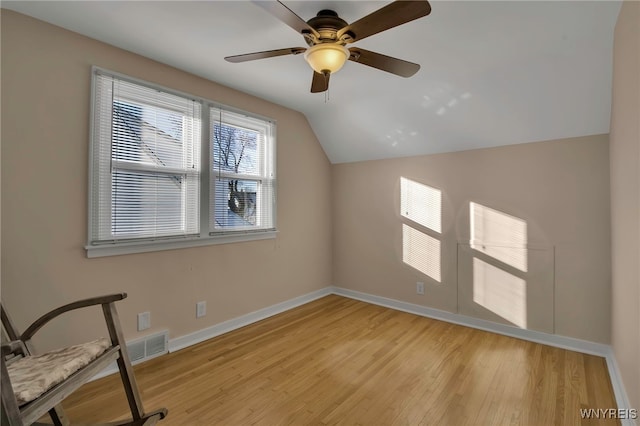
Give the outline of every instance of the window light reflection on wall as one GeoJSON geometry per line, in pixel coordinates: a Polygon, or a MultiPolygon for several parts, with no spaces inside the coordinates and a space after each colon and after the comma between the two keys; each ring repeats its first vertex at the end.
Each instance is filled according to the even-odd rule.
{"type": "Polygon", "coordinates": [[[441,232],[441,190],[401,177],[401,215],[427,228],[439,233],[441,232]]]}
{"type": "Polygon", "coordinates": [[[471,201],[470,206],[470,244],[472,248],[520,270],[526,273],[527,269],[527,225],[526,221],[471,201]]]}
{"type": "Polygon", "coordinates": [[[527,328],[527,294],[526,281],[477,258],[473,258],[473,301],[510,322],[522,328],[527,328]]]}
{"type": "Polygon", "coordinates": [[[440,241],[410,226],[403,224],[403,262],[435,280],[441,283],[440,252],[440,241]]]}

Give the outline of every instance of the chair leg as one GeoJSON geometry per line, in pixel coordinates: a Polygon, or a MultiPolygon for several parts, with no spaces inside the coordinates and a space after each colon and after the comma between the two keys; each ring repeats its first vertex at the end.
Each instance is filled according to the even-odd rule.
{"type": "Polygon", "coordinates": [[[157,424],[161,420],[165,418],[167,414],[167,409],[160,409],[153,412],[147,414],[138,420],[131,420],[131,419],[119,421],[114,423],[109,423],[108,426],[152,426],[157,424]]]}
{"type": "Polygon", "coordinates": [[[61,404],[59,404],[53,408],[49,411],[49,415],[52,421],[55,426],[69,426],[70,423],[67,417],[61,404]]]}
{"type": "Polygon", "coordinates": [[[113,344],[120,347],[120,355],[117,362],[131,412],[134,421],[141,420],[144,416],[144,411],[138,388],[128,354],[123,334],[120,325],[116,308],[114,302],[107,305],[102,305],[109,333],[113,344]]]}

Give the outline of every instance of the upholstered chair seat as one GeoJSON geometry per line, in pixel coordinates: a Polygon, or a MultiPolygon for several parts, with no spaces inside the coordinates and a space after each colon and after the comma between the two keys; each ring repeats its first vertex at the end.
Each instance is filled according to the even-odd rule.
{"type": "Polygon", "coordinates": [[[23,357],[11,363],[7,367],[14,393],[19,405],[23,405],[37,398],[51,388],[64,381],[77,371],[83,368],[107,350],[111,345],[110,341],[104,337],[93,341],[56,350],[40,355],[23,357]]]}

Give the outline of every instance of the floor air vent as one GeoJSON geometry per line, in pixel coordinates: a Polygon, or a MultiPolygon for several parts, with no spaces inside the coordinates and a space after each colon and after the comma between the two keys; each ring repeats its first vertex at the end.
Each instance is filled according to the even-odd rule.
{"type": "Polygon", "coordinates": [[[127,343],[127,350],[132,364],[136,364],[166,353],[168,352],[168,331],[164,331],[159,333],[143,337],[127,343]]]}
{"type": "MultiPolygon", "coordinates": [[[[168,332],[167,330],[128,342],[127,343],[127,351],[132,364],[137,364],[164,354],[168,352],[168,332]]],[[[118,372],[118,368],[115,361],[104,370],[93,377],[91,380],[95,380],[118,372]]]]}

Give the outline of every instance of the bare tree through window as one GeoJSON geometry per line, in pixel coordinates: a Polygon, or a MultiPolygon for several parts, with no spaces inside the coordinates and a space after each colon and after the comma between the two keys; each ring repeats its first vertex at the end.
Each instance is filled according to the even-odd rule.
{"type": "MultiPolygon", "coordinates": [[[[220,174],[247,175],[251,176],[258,173],[258,136],[257,132],[233,126],[217,123],[214,126],[214,144],[213,163],[216,171],[220,174]]],[[[256,225],[256,198],[258,181],[233,177],[226,180],[226,196],[228,209],[248,224],[256,225]]],[[[216,188],[219,192],[222,188],[222,179],[219,179],[216,188]]],[[[218,202],[223,201],[218,193],[216,197],[218,202]]],[[[216,218],[217,224],[224,226],[218,218],[216,218]]]]}

